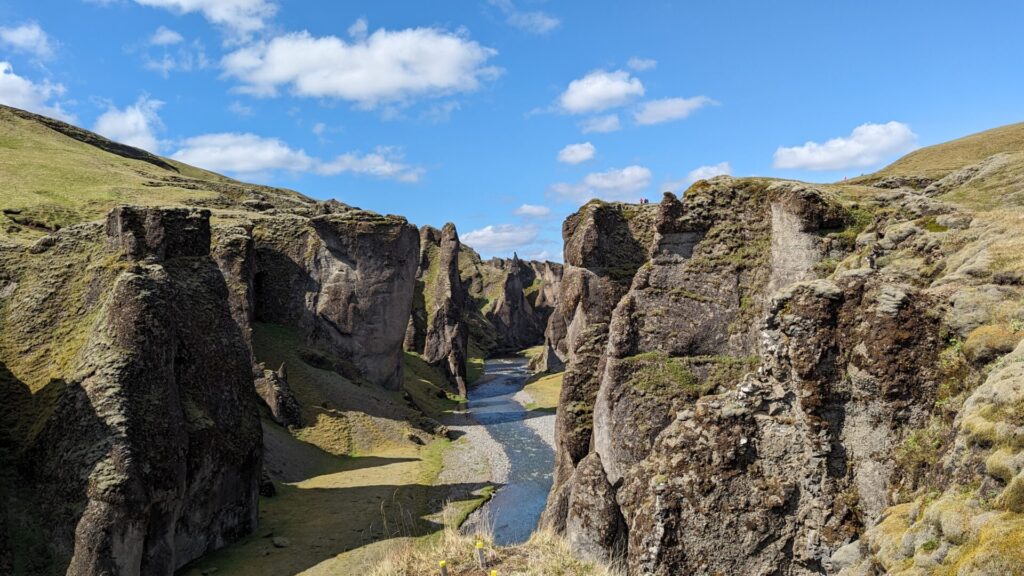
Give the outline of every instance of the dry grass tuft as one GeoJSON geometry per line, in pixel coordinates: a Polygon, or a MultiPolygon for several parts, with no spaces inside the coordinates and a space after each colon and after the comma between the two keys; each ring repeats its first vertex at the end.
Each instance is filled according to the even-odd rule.
{"type": "Polygon", "coordinates": [[[434,576],[439,574],[439,563],[443,560],[447,565],[449,576],[471,576],[488,575],[492,569],[500,576],[621,576],[622,573],[608,566],[580,560],[574,556],[562,538],[547,530],[539,530],[525,543],[517,546],[503,547],[495,546],[490,535],[464,535],[456,528],[448,527],[435,538],[424,541],[408,541],[392,549],[373,567],[366,572],[366,576],[434,576]],[[475,545],[478,540],[482,542],[488,568],[482,569],[478,566],[475,545]]]}

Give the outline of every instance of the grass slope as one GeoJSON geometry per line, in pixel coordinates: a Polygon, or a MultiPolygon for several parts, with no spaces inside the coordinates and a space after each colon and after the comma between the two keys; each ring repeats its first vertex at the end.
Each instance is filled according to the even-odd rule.
{"type": "Polygon", "coordinates": [[[0,240],[29,242],[48,232],[74,224],[100,218],[113,206],[126,203],[148,205],[193,205],[222,210],[243,209],[245,200],[258,200],[281,206],[303,205],[312,201],[296,192],[244,183],[172,160],[158,157],[141,150],[115,143],[95,134],[61,122],[5,106],[0,106],[0,189],[3,193],[0,203],[0,240]]]}
{"type": "Polygon", "coordinates": [[[1024,151],[1024,122],[992,129],[947,142],[919,149],[901,158],[883,169],[860,180],[876,181],[888,176],[919,176],[937,179],[962,168],[979,162],[993,155],[1003,152],[1017,152],[1024,151]]]}
{"type": "Polygon", "coordinates": [[[265,467],[275,479],[278,495],[260,500],[259,528],[254,535],[200,559],[182,573],[195,576],[214,571],[227,575],[355,574],[400,541],[428,541],[444,527],[443,513],[447,507],[452,518],[462,517],[489,497],[489,486],[453,486],[437,484],[445,453],[451,443],[445,439],[432,439],[415,426],[419,414],[407,402],[407,398],[429,414],[437,416],[460,406],[457,399],[439,397],[442,375],[414,355],[407,356],[404,394],[350,381],[333,370],[313,366],[303,360],[325,352],[309,348],[295,332],[279,325],[255,324],[253,336],[257,359],[269,366],[285,365],[289,384],[301,406],[306,427],[287,430],[264,418],[265,467]],[[447,503],[451,493],[474,494],[459,502],[447,503]],[[411,435],[421,437],[425,446],[410,441],[411,435]]]}

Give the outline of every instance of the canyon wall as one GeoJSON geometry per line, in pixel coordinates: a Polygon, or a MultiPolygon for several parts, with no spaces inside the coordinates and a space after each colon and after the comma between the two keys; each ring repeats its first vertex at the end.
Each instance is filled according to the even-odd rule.
{"type": "MultiPolygon", "coordinates": [[[[868,573],[879,563],[868,555],[880,545],[857,540],[864,530],[887,518],[893,506],[921,491],[923,471],[907,472],[910,453],[951,401],[950,339],[967,338],[977,326],[963,323],[972,314],[979,325],[990,322],[968,298],[957,301],[954,291],[992,283],[992,271],[956,274],[946,268],[970,258],[977,268],[984,229],[967,231],[972,219],[961,210],[910,189],[844,189],[770,180],[721,178],[695,183],[681,201],[668,193],[659,206],[591,202],[567,220],[563,229],[566,263],[557,313],[566,320],[562,339],[568,363],[557,418],[556,478],[542,522],[563,534],[582,557],[623,559],[631,574],[828,574],[854,564],[868,573]]],[[[1019,291],[1001,288],[997,299],[1020,315],[1019,291]]],[[[986,368],[975,361],[958,378],[975,378],[986,368]]],[[[548,339],[552,347],[558,342],[559,328],[552,323],[548,339]]],[[[951,446],[947,432],[930,451],[951,446]]]]}
{"type": "Polygon", "coordinates": [[[246,338],[231,317],[226,282],[210,255],[209,212],[192,209],[138,209],[124,206],[111,212],[104,226],[89,224],[63,230],[22,255],[4,251],[6,283],[3,302],[4,386],[16,409],[6,420],[8,480],[3,487],[10,573],[40,573],[99,574],[172,574],[176,568],[255,529],[262,443],[246,338]],[[12,348],[25,351],[19,358],[7,354],[12,348]]]}

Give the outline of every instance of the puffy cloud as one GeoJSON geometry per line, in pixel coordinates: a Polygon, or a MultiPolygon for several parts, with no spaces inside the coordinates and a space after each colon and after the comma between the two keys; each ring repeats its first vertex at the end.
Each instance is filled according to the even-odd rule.
{"type": "Polygon", "coordinates": [[[350,42],[334,36],[316,37],[306,32],[288,34],[242,48],[225,56],[222,63],[226,75],[242,82],[241,91],[264,96],[275,96],[281,87],[289,87],[295,95],[319,98],[335,98],[354,102],[365,108],[373,108],[382,103],[402,103],[417,97],[431,97],[477,90],[483,81],[497,76],[501,70],[485,65],[497,52],[461,35],[436,28],[412,28],[394,31],[379,29],[364,39],[354,39],[350,42]]]}
{"type": "Polygon", "coordinates": [[[723,162],[713,165],[704,165],[690,171],[687,176],[688,183],[692,183],[704,179],[709,179],[721,175],[732,175],[732,169],[729,162],[723,162]]]}
{"type": "Polygon", "coordinates": [[[28,23],[13,27],[0,27],[0,44],[16,51],[30,54],[43,59],[52,57],[54,52],[54,44],[46,32],[36,23],[28,23]]]}
{"type": "Polygon", "coordinates": [[[632,69],[639,72],[655,68],[657,64],[657,61],[653,59],[645,59],[634,57],[627,62],[627,66],[632,69]]]}
{"type": "Polygon", "coordinates": [[[620,169],[612,169],[602,172],[591,173],[585,176],[581,182],[575,184],[559,183],[552,185],[549,191],[557,197],[567,200],[582,202],[595,198],[607,200],[634,200],[639,198],[639,192],[649,186],[652,174],[648,168],[636,165],[620,169]]]}
{"type": "Polygon", "coordinates": [[[310,172],[325,176],[332,176],[345,173],[395,180],[401,182],[417,182],[425,170],[404,163],[402,155],[395,148],[381,147],[370,153],[349,152],[326,161],[308,155],[304,150],[292,148],[277,138],[263,137],[248,133],[217,133],[198,136],[185,140],[181,148],[173,154],[172,158],[207,169],[245,175],[263,174],[276,171],[310,172]]]}
{"type": "Polygon", "coordinates": [[[52,101],[65,93],[64,85],[51,83],[47,80],[37,83],[16,74],[11,64],[5,61],[0,61],[0,103],[71,122],[75,120],[75,116],[63,110],[60,103],[52,101]]]}
{"type": "Polygon", "coordinates": [[[566,146],[560,150],[557,157],[559,162],[570,164],[578,164],[592,159],[595,155],[596,150],[593,144],[589,142],[571,144],[566,146]]]}
{"type": "Polygon", "coordinates": [[[239,36],[244,37],[265,27],[268,20],[273,17],[277,10],[277,6],[273,3],[266,0],[134,0],[141,5],[167,9],[179,13],[200,13],[210,22],[216,25],[223,26],[239,36]]]}
{"type": "Polygon", "coordinates": [[[855,128],[849,136],[830,139],[822,144],[810,140],[801,146],[789,147],[779,147],[774,154],[774,167],[780,169],[837,170],[875,165],[889,157],[907,152],[916,147],[917,137],[907,124],[892,121],[885,124],[876,124],[866,123],[855,128]]]}
{"type": "Polygon", "coordinates": [[[147,150],[156,153],[160,151],[160,143],[156,136],[156,132],[164,127],[157,112],[164,102],[142,97],[136,103],[121,109],[111,107],[97,119],[93,129],[94,131],[115,141],[147,150]]]}
{"type": "Polygon", "coordinates": [[[153,34],[150,38],[149,42],[154,45],[163,46],[171,45],[183,42],[184,38],[181,34],[164,26],[160,26],[153,34]]]}
{"type": "Polygon", "coordinates": [[[618,115],[614,114],[600,116],[587,119],[581,123],[581,130],[584,134],[591,133],[606,133],[618,131],[621,127],[620,121],[618,115]]]}
{"type": "Polygon", "coordinates": [[[531,245],[536,241],[539,234],[537,226],[530,224],[520,226],[507,224],[500,224],[496,225],[489,225],[481,229],[474,230],[462,236],[461,240],[479,252],[488,253],[509,251],[531,245]]]}
{"type": "Polygon", "coordinates": [[[512,0],[487,0],[490,4],[501,10],[509,24],[524,31],[535,34],[545,34],[560,26],[560,20],[542,11],[523,11],[518,9],[512,0]]]}
{"type": "Polygon", "coordinates": [[[602,70],[596,70],[583,77],[572,81],[560,97],[559,104],[562,110],[572,114],[577,114],[597,112],[625,104],[634,98],[644,96],[644,87],[640,80],[621,70],[610,72],[602,70]]]}
{"type": "Polygon", "coordinates": [[[322,175],[335,175],[343,173],[353,173],[410,183],[418,182],[424,171],[422,168],[410,166],[404,163],[402,155],[392,148],[383,147],[378,149],[374,152],[363,155],[356,153],[345,153],[328,162],[318,164],[315,171],[322,175]]]}
{"type": "Polygon", "coordinates": [[[693,112],[709,104],[716,104],[715,100],[702,96],[688,98],[669,98],[644,102],[634,113],[634,119],[637,124],[648,125],[672,121],[686,118],[693,112]]]}
{"type": "Polygon", "coordinates": [[[301,172],[311,170],[315,161],[302,150],[293,149],[279,139],[258,136],[250,133],[216,133],[197,136],[185,140],[182,147],[172,155],[174,159],[210,170],[228,172],[236,174],[255,174],[278,170],[285,170],[301,172]]]}
{"type": "Polygon", "coordinates": [[[521,204],[514,212],[515,215],[530,217],[546,217],[551,213],[551,209],[545,206],[541,205],[521,204]]]}

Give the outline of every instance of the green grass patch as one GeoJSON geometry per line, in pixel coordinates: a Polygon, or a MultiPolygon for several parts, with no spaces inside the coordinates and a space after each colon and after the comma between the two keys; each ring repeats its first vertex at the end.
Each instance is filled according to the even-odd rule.
{"type": "Polygon", "coordinates": [[[427,363],[417,354],[406,351],[403,360],[404,373],[403,390],[411,396],[415,404],[426,414],[434,418],[457,409],[466,402],[465,398],[451,392],[447,380],[437,367],[432,366],[427,363]]]}
{"type": "Polygon", "coordinates": [[[467,369],[467,384],[475,383],[484,374],[484,366],[486,354],[473,339],[470,339],[468,348],[467,369]]]}
{"type": "Polygon", "coordinates": [[[552,374],[539,374],[531,377],[524,389],[531,397],[534,400],[526,405],[526,409],[531,411],[535,410],[553,412],[557,410],[562,384],[563,384],[564,372],[559,372],[552,374]]]}

